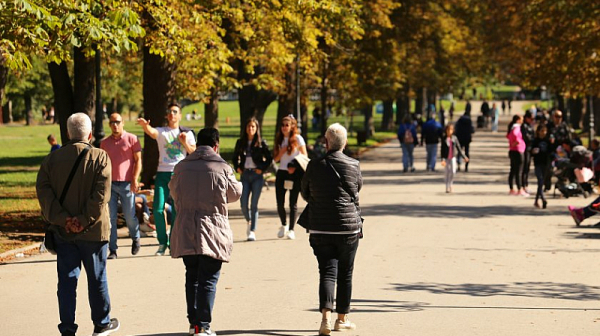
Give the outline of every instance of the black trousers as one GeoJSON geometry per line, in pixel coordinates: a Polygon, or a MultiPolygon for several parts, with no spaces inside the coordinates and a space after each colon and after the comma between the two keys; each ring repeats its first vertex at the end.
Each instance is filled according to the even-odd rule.
{"type": "Polygon", "coordinates": [[[303,174],[301,174],[297,169],[294,174],[289,174],[287,170],[278,170],[276,176],[276,183],[275,181],[277,208],[278,214],[282,225],[286,225],[286,219],[287,215],[285,207],[285,195],[288,190],[284,188],[284,184],[287,179],[293,181],[293,188],[289,192],[289,205],[290,209],[289,224],[289,230],[293,230],[296,222],[297,206],[297,202],[301,187],[300,185],[303,174]]]}
{"type": "Polygon", "coordinates": [[[516,151],[509,151],[510,165],[510,170],[508,179],[508,183],[511,190],[512,189],[515,181],[516,183],[517,190],[520,190],[522,186],[521,176],[523,168],[523,161],[524,157],[523,153],[516,151]]]}
{"type": "Polygon", "coordinates": [[[527,148],[525,152],[523,154],[523,164],[521,182],[523,187],[528,187],[528,178],[529,176],[532,157],[531,152],[531,148],[527,148]]]}
{"type": "Polygon", "coordinates": [[[319,310],[328,309],[333,311],[334,303],[334,293],[335,291],[336,312],[340,314],[348,314],[350,310],[350,305],[352,293],[352,281],[354,262],[359,242],[359,238],[358,234],[341,235],[329,234],[311,234],[309,240],[314,254],[317,258],[319,266],[320,281],[319,282],[319,310]]]}

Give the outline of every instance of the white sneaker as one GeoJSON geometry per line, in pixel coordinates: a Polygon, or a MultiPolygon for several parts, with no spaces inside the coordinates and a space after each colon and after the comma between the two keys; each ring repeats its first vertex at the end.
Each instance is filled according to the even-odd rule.
{"type": "Polygon", "coordinates": [[[295,239],[295,234],[293,230],[289,230],[287,234],[287,238],[291,240],[295,239]]]}
{"type": "Polygon", "coordinates": [[[150,216],[145,212],[144,211],[142,215],[143,219],[143,223],[145,224],[148,224],[150,221],[150,216]]]}
{"type": "Polygon", "coordinates": [[[249,220],[247,223],[247,236],[249,236],[251,231],[251,223],[249,220]]]}
{"type": "Polygon", "coordinates": [[[277,236],[279,237],[277,238],[284,238],[286,235],[288,231],[288,226],[286,225],[282,225],[280,228],[277,236]]]}
{"type": "Polygon", "coordinates": [[[209,329],[207,329],[201,328],[199,332],[198,333],[194,333],[194,336],[217,336],[217,334],[213,331],[209,329]]]}
{"type": "Polygon", "coordinates": [[[356,325],[353,323],[348,319],[344,322],[338,319],[336,319],[333,330],[338,331],[348,330],[352,330],[356,329],[356,325]]]}
{"type": "Polygon", "coordinates": [[[331,323],[329,319],[323,319],[320,326],[319,333],[320,336],[323,335],[330,335],[331,333],[331,323]]]}
{"type": "Polygon", "coordinates": [[[249,232],[247,240],[250,241],[255,241],[256,239],[255,233],[254,231],[250,231],[250,234],[249,232]]]}

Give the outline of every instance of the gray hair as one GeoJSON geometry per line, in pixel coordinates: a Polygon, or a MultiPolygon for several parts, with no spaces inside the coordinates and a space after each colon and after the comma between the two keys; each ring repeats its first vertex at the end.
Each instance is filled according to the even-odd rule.
{"type": "Polygon", "coordinates": [[[80,112],[72,115],[67,119],[67,129],[69,136],[70,140],[88,140],[89,135],[92,131],[92,125],[91,120],[87,114],[80,112]]]}
{"type": "Polygon", "coordinates": [[[325,134],[327,141],[329,150],[333,150],[340,151],[345,147],[347,140],[347,131],[343,126],[338,123],[333,123],[335,124],[330,125],[327,130],[325,134]]]}

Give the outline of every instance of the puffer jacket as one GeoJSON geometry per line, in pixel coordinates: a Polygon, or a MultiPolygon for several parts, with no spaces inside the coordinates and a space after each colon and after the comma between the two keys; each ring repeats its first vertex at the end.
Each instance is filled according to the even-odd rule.
{"type": "Polygon", "coordinates": [[[175,166],[174,173],[169,184],[170,191],[175,203],[177,214],[171,237],[171,257],[176,258],[188,255],[202,255],[226,262],[230,259],[233,246],[233,235],[229,224],[227,203],[235,202],[240,198],[242,191],[242,184],[236,180],[232,168],[211,148],[207,146],[198,146],[196,150],[175,166]]]}
{"type": "Polygon", "coordinates": [[[311,160],[301,183],[301,191],[303,198],[309,203],[308,229],[313,230],[331,232],[340,232],[344,231],[353,232],[362,228],[362,222],[360,217],[359,192],[362,187],[362,178],[358,161],[347,156],[340,151],[330,151],[324,158],[311,160]],[[327,163],[326,159],[330,162],[345,181],[347,187],[351,193],[350,196],[344,189],[340,181],[333,170],[327,163]],[[355,202],[351,202],[353,197],[355,202]]]}
{"type": "Polygon", "coordinates": [[[107,153],[103,150],[96,148],[91,148],[79,164],[76,172],[62,204],[58,202],[72,168],[80,153],[89,145],[87,141],[73,141],[49,154],[43,161],[37,176],[36,187],[37,194],[43,217],[51,224],[50,229],[64,239],[70,241],[74,240],[89,241],[108,241],[110,237],[110,224],[108,204],[111,196],[111,162],[107,153]],[[64,229],[67,217],[77,217],[82,226],[88,230],[78,234],[67,233],[64,229]]]}

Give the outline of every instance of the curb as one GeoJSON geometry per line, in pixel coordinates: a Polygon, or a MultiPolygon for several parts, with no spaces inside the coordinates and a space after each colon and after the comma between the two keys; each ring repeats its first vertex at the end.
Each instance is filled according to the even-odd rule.
{"type": "Polygon", "coordinates": [[[17,258],[18,253],[23,255],[18,257],[20,258],[25,256],[29,256],[35,254],[39,254],[39,250],[41,242],[40,242],[33,244],[20,248],[8,251],[0,254],[0,262],[3,262],[17,258]]]}

